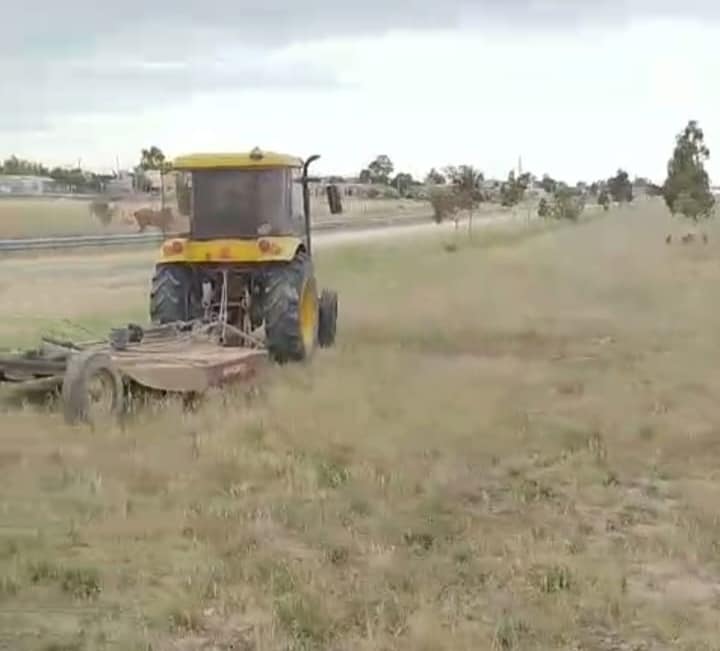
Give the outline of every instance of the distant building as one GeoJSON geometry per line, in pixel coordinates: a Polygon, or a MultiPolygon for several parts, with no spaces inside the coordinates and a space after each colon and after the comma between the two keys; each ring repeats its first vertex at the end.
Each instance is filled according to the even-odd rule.
{"type": "Polygon", "coordinates": [[[56,183],[52,178],[27,175],[0,175],[0,195],[15,195],[36,196],[54,192],[56,188],[56,183]]]}
{"type": "Polygon", "coordinates": [[[142,191],[157,194],[164,193],[167,195],[171,195],[175,193],[176,185],[176,173],[163,173],[158,170],[143,170],[138,177],[136,185],[142,191]]]}
{"type": "Polygon", "coordinates": [[[115,177],[107,179],[104,183],[104,189],[109,194],[115,195],[132,194],[135,188],[135,175],[131,172],[121,171],[115,177]]]}

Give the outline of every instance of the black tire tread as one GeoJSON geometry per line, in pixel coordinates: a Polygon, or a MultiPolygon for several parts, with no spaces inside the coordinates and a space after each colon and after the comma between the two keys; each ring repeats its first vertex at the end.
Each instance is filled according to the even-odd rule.
{"type": "Polygon", "coordinates": [[[194,316],[191,301],[191,284],[192,278],[190,268],[178,265],[158,265],[152,279],[150,295],[150,317],[152,322],[158,324],[166,324],[189,320],[194,316]]]}
{"type": "Polygon", "coordinates": [[[119,417],[124,411],[125,405],[124,386],[121,375],[114,369],[111,358],[107,353],[100,351],[84,351],[74,355],[69,359],[63,380],[62,389],[63,412],[66,423],[72,425],[88,421],[89,400],[88,393],[88,383],[91,377],[99,371],[107,371],[110,375],[114,384],[113,415],[119,417]]]}
{"type": "Polygon", "coordinates": [[[336,291],[326,289],[322,291],[319,302],[319,315],[318,344],[324,348],[330,347],[334,345],[336,337],[338,309],[338,295],[336,291]]]}
{"type": "Polygon", "coordinates": [[[300,294],[305,283],[311,283],[311,289],[315,292],[315,281],[312,261],[306,253],[301,250],[291,262],[270,272],[266,285],[264,306],[266,341],[271,358],[280,363],[306,360],[313,352],[306,351],[302,338],[300,323],[300,294]]]}

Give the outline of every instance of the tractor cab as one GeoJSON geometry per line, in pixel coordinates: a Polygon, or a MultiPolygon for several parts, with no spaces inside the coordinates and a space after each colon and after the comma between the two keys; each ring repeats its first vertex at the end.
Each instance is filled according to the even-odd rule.
{"type": "Polygon", "coordinates": [[[270,236],[305,236],[305,211],[303,161],[291,156],[255,150],[247,154],[218,155],[198,154],[178,158],[172,167],[181,174],[181,183],[187,190],[187,204],[190,220],[190,238],[196,240],[251,238],[270,236]]]}

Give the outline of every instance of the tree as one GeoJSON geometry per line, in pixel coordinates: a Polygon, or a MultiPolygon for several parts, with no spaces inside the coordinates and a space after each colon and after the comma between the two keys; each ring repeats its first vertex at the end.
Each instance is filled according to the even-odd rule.
{"type": "Polygon", "coordinates": [[[518,176],[518,182],[524,191],[528,189],[532,183],[533,176],[528,171],[518,176]]]}
{"type": "Polygon", "coordinates": [[[456,232],[458,227],[458,214],[459,208],[457,199],[457,195],[452,188],[442,187],[433,187],[430,193],[430,202],[433,209],[433,217],[435,222],[439,224],[451,217],[455,222],[456,232]]]}
{"type": "Polygon", "coordinates": [[[148,149],[141,149],[141,157],[139,167],[142,171],[149,170],[161,170],[165,168],[166,157],[162,150],[156,146],[152,146],[148,149]]]}
{"type": "Polygon", "coordinates": [[[19,158],[13,155],[4,161],[0,167],[0,173],[11,175],[49,176],[49,171],[45,166],[39,163],[19,158]]]}
{"type": "Polygon", "coordinates": [[[484,195],[481,189],[484,178],[483,173],[472,166],[464,164],[459,166],[455,176],[452,180],[459,196],[459,203],[460,207],[466,210],[468,215],[468,234],[471,239],[472,234],[474,210],[477,205],[484,200],[484,195]]]}
{"type": "Polygon", "coordinates": [[[367,168],[370,174],[370,179],[372,183],[386,184],[387,185],[394,170],[394,165],[391,160],[387,155],[382,154],[369,164],[367,168]]]}
{"type": "Polygon", "coordinates": [[[650,180],[645,177],[636,176],[633,182],[633,187],[642,193],[647,193],[648,190],[651,184],[650,180]]]}
{"type": "Polygon", "coordinates": [[[632,202],[633,198],[633,186],[628,174],[625,170],[619,168],[615,176],[608,179],[607,186],[610,195],[614,201],[619,203],[632,202]]]}
{"type": "Polygon", "coordinates": [[[435,168],[433,167],[428,173],[425,179],[425,183],[429,185],[445,185],[447,180],[446,177],[435,168]]]}
{"type": "Polygon", "coordinates": [[[704,133],[695,120],[690,120],[682,132],[676,136],[676,144],[672,157],[667,164],[667,177],[663,186],[663,197],[672,214],[682,214],[695,222],[711,216],[715,201],[710,189],[709,177],[703,165],[710,157],[710,152],[704,141],[704,133]]]}
{"type": "Polygon", "coordinates": [[[604,211],[608,211],[610,207],[610,196],[607,190],[604,188],[599,192],[597,200],[598,204],[602,207],[604,211]]]}
{"type": "Polygon", "coordinates": [[[57,184],[64,186],[69,192],[89,192],[87,191],[98,192],[101,188],[101,183],[99,178],[93,173],[86,172],[79,168],[65,169],[57,167],[50,172],[50,176],[57,184]]]}
{"type": "Polygon", "coordinates": [[[508,180],[502,186],[500,192],[501,205],[504,207],[513,207],[522,201],[529,179],[529,175],[523,174],[518,179],[512,169],[508,175],[508,180]]]}
{"type": "Polygon", "coordinates": [[[558,183],[551,177],[545,173],[542,178],[540,182],[540,186],[547,194],[552,194],[556,191],[558,183]]]}
{"type": "Polygon", "coordinates": [[[360,173],[359,178],[359,182],[363,184],[370,184],[372,181],[372,175],[369,169],[365,168],[360,173]]]}
{"type": "Polygon", "coordinates": [[[538,217],[545,218],[550,216],[551,208],[550,204],[546,198],[542,197],[539,202],[537,211],[538,217]]]}
{"type": "Polygon", "coordinates": [[[484,180],[484,174],[471,165],[464,164],[457,166],[449,166],[445,168],[445,173],[450,182],[462,191],[471,192],[475,192],[479,191],[481,185],[484,180]]]}
{"type": "Polygon", "coordinates": [[[552,202],[543,197],[540,202],[538,208],[538,216],[560,220],[567,220],[575,222],[579,219],[584,209],[585,203],[584,195],[578,194],[577,189],[571,188],[564,184],[560,184],[553,195],[552,202]]]}
{"type": "Polygon", "coordinates": [[[401,196],[407,196],[408,192],[413,184],[414,184],[414,180],[411,174],[405,173],[399,173],[392,179],[391,185],[399,192],[401,196]]]}
{"type": "Polygon", "coordinates": [[[567,188],[558,188],[554,196],[553,216],[557,219],[562,219],[577,222],[584,210],[585,202],[583,195],[579,196],[567,188]]]}
{"type": "Polygon", "coordinates": [[[648,186],[646,191],[649,196],[654,197],[658,197],[663,196],[663,186],[655,184],[651,182],[648,186]]]}
{"type": "Polygon", "coordinates": [[[440,214],[439,222],[446,216],[451,216],[455,222],[456,233],[459,226],[460,211],[466,211],[468,218],[468,235],[472,238],[472,233],[474,210],[477,205],[485,199],[481,186],[484,179],[484,174],[471,165],[464,164],[457,166],[447,166],[444,171],[446,176],[453,186],[449,189],[439,188],[431,194],[431,201],[437,221],[440,214]]]}

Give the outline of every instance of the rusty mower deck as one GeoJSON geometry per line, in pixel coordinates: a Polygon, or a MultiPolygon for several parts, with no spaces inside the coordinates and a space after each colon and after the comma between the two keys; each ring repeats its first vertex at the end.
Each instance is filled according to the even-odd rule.
{"type": "Polygon", "coordinates": [[[252,381],[267,361],[267,352],[260,342],[248,339],[245,346],[227,346],[219,342],[214,325],[179,324],[145,329],[135,325],[114,329],[109,339],[105,341],[79,343],[44,340],[40,348],[0,356],[0,382],[28,392],[61,391],[65,419],[70,423],[96,420],[107,415],[118,416],[125,412],[129,390],[133,385],[169,394],[200,395],[211,388],[239,381],[252,381]]]}

